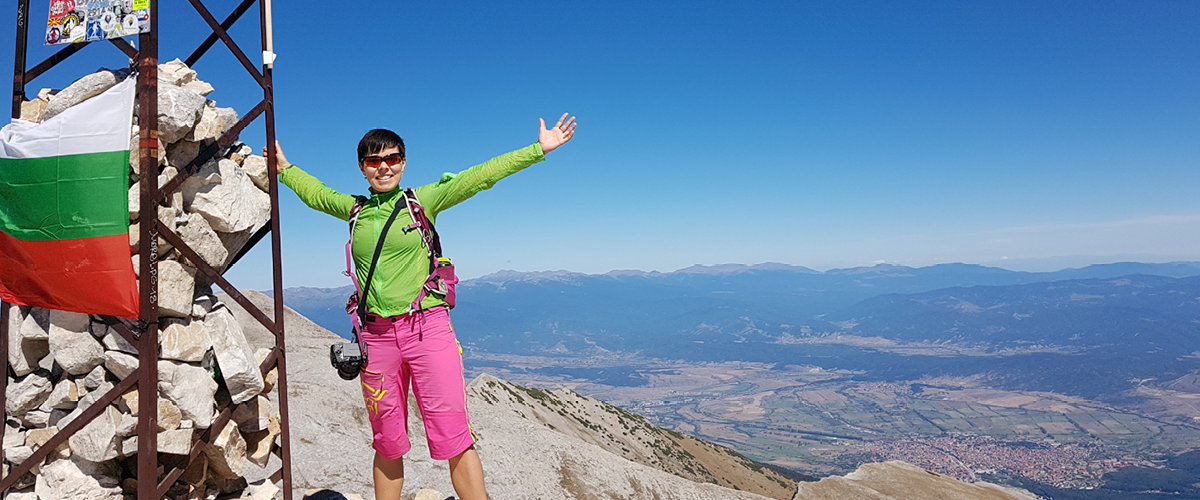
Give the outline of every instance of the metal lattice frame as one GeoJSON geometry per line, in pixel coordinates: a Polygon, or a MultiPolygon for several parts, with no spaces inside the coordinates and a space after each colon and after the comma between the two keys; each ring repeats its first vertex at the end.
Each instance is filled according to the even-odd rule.
{"type": "MultiPolygon", "coordinates": [[[[139,35],[139,50],[121,38],[108,41],[137,63],[138,73],[139,117],[140,232],[139,253],[140,317],[135,319],[105,316],[101,319],[139,350],[139,368],[109,391],[24,461],[0,480],[0,491],[7,491],[15,482],[68,438],[99,415],[121,395],[137,389],[139,397],[137,489],[139,500],[159,500],[183,473],[186,467],[174,467],[158,480],[157,426],[158,338],[158,240],[160,236],[174,246],[206,276],[275,335],[275,346],[260,366],[262,375],[278,367],[278,400],[282,431],[271,452],[280,457],[282,466],[270,478],[271,482],[281,481],[285,500],[292,500],[292,485],[284,333],[278,191],[277,177],[269,175],[271,219],[253,235],[244,248],[230,261],[230,267],[270,232],[273,264],[274,318],[270,318],[221,276],[221,271],[198,256],[176,233],[158,223],[157,206],[219,151],[230,146],[244,128],[265,113],[268,172],[276,171],[272,68],[269,60],[257,68],[226,31],[258,0],[243,0],[224,21],[219,24],[200,0],[188,0],[213,32],[186,60],[188,66],[195,64],[218,39],[224,43],[262,89],[264,98],[235,125],[163,186],[158,186],[157,74],[158,58],[158,0],[150,0],[150,31],[139,35]]],[[[26,69],[29,0],[18,0],[12,116],[19,119],[27,83],[91,43],[70,44],[34,67],[26,69]]],[[[5,391],[0,391],[0,411],[7,422],[5,399],[8,376],[12,376],[8,362],[8,305],[0,302],[0,353],[5,369],[5,391]]],[[[228,422],[236,405],[225,407],[189,452],[189,465],[228,422]]],[[[259,2],[263,52],[271,53],[270,0],[259,2]]]]}

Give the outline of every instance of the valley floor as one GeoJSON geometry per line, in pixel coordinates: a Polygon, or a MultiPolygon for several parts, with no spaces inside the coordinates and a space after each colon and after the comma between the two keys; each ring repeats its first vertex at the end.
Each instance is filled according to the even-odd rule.
{"type": "Polygon", "coordinates": [[[816,476],[847,473],[865,462],[896,459],[966,481],[1008,476],[1061,488],[1093,488],[1101,485],[1103,475],[1131,466],[1154,467],[1166,456],[1188,451],[1200,444],[1200,393],[1145,387],[1127,395],[1133,404],[1114,405],[1050,392],[1007,391],[989,388],[984,377],[934,378],[888,382],[866,381],[863,372],[824,369],[814,366],[736,362],[702,363],[651,359],[615,354],[582,358],[503,355],[471,351],[466,362],[469,377],[485,371],[520,384],[549,388],[568,388],[645,415],[659,425],[722,443],[752,458],[816,476]]]}

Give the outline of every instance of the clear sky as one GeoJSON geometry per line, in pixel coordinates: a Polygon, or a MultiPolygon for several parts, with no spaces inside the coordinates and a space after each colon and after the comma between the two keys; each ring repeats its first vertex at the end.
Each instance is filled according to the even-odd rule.
{"type": "MultiPolygon", "coordinates": [[[[279,136],[290,159],[338,190],[363,194],[367,186],[355,164],[356,141],[370,128],[389,127],[406,138],[409,165],[403,185],[419,185],[536,141],[537,119],[572,112],[580,123],[575,139],[540,163],[438,217],[444,247],[467,279],[503,269],[606,272],[612,269],[673,270],[695,264],[780,262],[822,269],[884,262],[916,266],[966,261],[1024,269],[1129,259],[1151,261],[1200,258],[1200,1],[986,2],[677,2],[319,2],[275,1],[276,97],[279,136]]],[[[285,286],[341,286],[345,223],[306,208],[286,187],[282,198],[285,286]]],[[[195,69],[219,90],[209,97],[245,112],[257,102],[253,83],[219,44],[195,69]]],[[[163,2],[162,59],[184,58],[205,34],[200,18],[183,2],[163,2]]],[[[112,47],[88,47],[77,59],[30,85],[61,87],[94,68],[124,64],[112,47]]],[[[269,246],[264,244],[230,272],[235,285],[269,289],[269,246]]],[[[233,32],[251,52],[257,51],[257,8],[233,32]]],[[[46,1],[33,0],[33,27],[45,26],[46,1]]],[[[242,138],[258,149],[263,143],[260,121],[242,138]]],[[[208,0],[209,7],[222,19],[236,2],[208,0]]],[[[52,52],[35,41],[30,65],[52,52]]],[[[0,21],[12,33],[13,8],[7,6],[0,21]]],[[[0,64],[11,68],[11,45],[5,44],[0,64]]]]}

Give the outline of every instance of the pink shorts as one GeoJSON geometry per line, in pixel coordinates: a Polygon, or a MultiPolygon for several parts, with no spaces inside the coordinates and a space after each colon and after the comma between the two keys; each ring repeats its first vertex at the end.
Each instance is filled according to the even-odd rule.
{"type": "Polygon", "coordinates": [[[467,415],[466,392],[461,352],[446,307],[434,307],[423,312],[383,318],[370,314],[363,333],[363,341],[367,344],[368,365],[360,372],[360,380],[373,432],[373,447],[381,457],[391,460],[399,458],[411,450],[407,432],[408,388],[410,383],[424,423],[431,457],[436,460],[447,460],[460,454],[477,441],[467,415]]]}

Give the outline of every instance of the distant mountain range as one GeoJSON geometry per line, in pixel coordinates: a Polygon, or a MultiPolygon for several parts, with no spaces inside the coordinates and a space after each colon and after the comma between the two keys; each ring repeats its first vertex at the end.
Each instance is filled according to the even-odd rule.
{"type": "MultiPolygon", "coordinates": [[[[460,283],[457,321],[485,327],[488,334],[500,334],[513,327],[566,322],[573,331],[604,330],[632,326],[630,333],[649,328],[673,330],[694,328],[695,321],[729,316],[718,312],[755,313],[752,317],[770,322],[767,318],[786,318],[794,324],[803,324],[816,316],[838,312],[866,299],[887,294],[913,294],[954,287],[1015,285],[1081,279],[1106,279],[1138,274],[1178,278],[1200,276],[1200,262],[1178,262],[1159,264],[1127,262],[1042,273],[1021,272],[969,264],[947,264],[918,268],[885,264],[820,272],[804,267],[781,264],[694,266],[669,273],[619,270],[596,276],[565,271],[527,272],[503,271],[460,283]]],[[[285,303],[324,327],[342,335],[348,335],[349,321],[343,305],[353,286],[337,288],[294,287],[285,290],[285,303]]]]}

